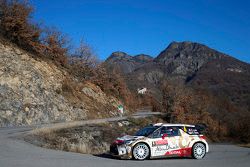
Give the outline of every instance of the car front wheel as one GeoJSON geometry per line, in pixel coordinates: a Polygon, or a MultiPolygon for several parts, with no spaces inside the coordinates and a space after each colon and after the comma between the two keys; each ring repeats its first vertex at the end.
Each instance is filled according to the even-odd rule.
{"type": "Polygon", "coordinates": [[[202,143],[195,143],[192,148],[192,154],[193,158],[198,159],[202,159],[206,154],[206,146],[202,143]]]}
{"type": "Polygon", "coordinates": [[[148,146],[146,144],[142,143],[139,143],[135,145],[133,149],[133,157],[138,160],[144,160],[149,157],[149,151],[150,153],[148,146]]]}

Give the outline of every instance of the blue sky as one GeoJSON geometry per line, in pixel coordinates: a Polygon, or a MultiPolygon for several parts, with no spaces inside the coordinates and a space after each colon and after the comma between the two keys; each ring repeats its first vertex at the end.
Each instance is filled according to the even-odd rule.
{"type": "Polygon", "coordinates": [[[210,0],[111,0],[30,0],[35,7],[34,18],[43,22],[47,25],[58,27],[59,30],[67,34],[71,37],[74,44],[78,44],[81,38],[84,38],[86,42],[92,46],[97,54],[102,60],[106,58],[114,51],[123,51],[129,54],[134,55],[144,53],[155,57],[173,41],[191,41],[203,43],[210,47],[233,56],[243,61],[250,63],[250,1],[210,0]]]}

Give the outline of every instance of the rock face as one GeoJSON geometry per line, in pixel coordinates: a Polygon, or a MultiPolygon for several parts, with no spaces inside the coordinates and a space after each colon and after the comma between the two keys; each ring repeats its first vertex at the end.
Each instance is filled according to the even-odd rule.
{"type": "Polygon", "coordinates": [[[204,64],[215,59],[219,59],[226,56],[227,55],[225,55],[207,47],[207,46],[201,44],[189,42],[172,42],[166,49],[159,54],[155,60],[155,62],[159,63],[163,63],[166,67],[167,71],[169,74],[180,75],[186,75],[194,72],[200,69],[203,65],[204,64]]]}
{"type": "MultiPolygon", "coordinates": [[[[119,101],[116,99],[111,97],[107,97],[97,86],[88,84],[83,85],[80,95],[83,100],[78,100],[78,104],[74,104],[71,100],[63,95],[63,87],[65,87],[65,79],[68,73],[53,64],[43,61],[35,59],[31,56],[16,47],[12,46],[1,41],[0,44],[0,126],[25,125],[63,121],[81,120],[88,118],[92,111],[96,111],[107,112],[106,115],[111,113],[108,112],[112,111],[119,101]],[[108,111],[103,110],[95,106],[105,107],[109,109],[108,111]],[[100,100],[95,103],[95,98],[100,100]],[[102,100],[98,99],[100,96],[102,100]]],[[[99,113],[100,117],[106,114],[99,113]]]]}

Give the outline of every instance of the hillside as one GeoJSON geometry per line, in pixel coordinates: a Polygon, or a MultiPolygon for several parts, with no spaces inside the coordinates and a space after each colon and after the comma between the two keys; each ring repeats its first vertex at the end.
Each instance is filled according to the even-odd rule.
{"type": "Polygon", "coordinates": [[[188,79],[186,84],[193,87],[197,89],[205,89],[210,92],[215,96],[221,98],[225,98],[238,107],[244,109],[242,110],[250,111],[250,65],[246,63],[242,62],[231,57],[223,57],[222,59],[216,60],[211,61],[206,64],[189,78],[188,79]]]}
{"type": "Polygon", "coordinates": [[[14,45],[1,39],[0,42],[0,118],[0,127],[4,126],[27,125],[44,123],[68,121],[88,119],[89,118],[98,118],[116,115],[116,109],[119,104],[123,104],[119,100],[110,95],[106,95],[98,86],[90,82],[77,82],[68,72],[48,61],[44,61],[40,59],[35,55],[30,54],[20,49],[14,45]]]}

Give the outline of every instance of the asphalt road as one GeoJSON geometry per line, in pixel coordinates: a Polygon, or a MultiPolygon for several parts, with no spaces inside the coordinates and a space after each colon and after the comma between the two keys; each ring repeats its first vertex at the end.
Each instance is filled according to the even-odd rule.
{"type": "Polygon", "coordinates": [[[21,127],[19,128],[0,128],[0,167],[110,167],[114,166],[119,167],[131,166],[138,167],[165,167],[169,166],[174,167],[190,167],[214,167],[218,166],[235,167],[249,167],[250,163],[250,149],[227,144],[210,144],[210,151],[203,160],[195,160],[187,158],[181,158],[161,159],[140,161],[130,160],[123,160],[113,159],[108,156],[100,156],[88,155],[52,150],[38,147],[31,144],[24,142],[17,137],[28,132],[33,129],[29,127],[21,127]]]}

